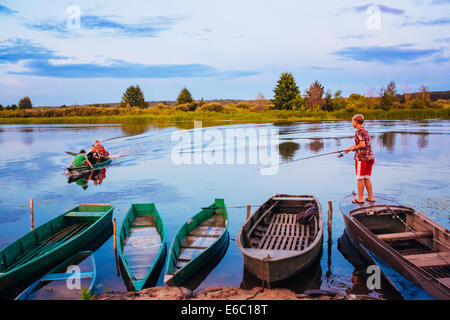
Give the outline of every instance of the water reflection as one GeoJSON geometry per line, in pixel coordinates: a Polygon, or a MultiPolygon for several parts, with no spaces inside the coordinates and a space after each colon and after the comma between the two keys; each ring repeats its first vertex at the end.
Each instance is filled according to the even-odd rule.
{"type": "Polygon", "coordinates": [[[418,140],[418,145],[419,149],[423,149],[427,147],[428,143],[428,133],[424,133],[421,135],[419,135],[418,140]]]}
{"type": "Polygon", "coordinates": [[[313,152],[317,153],[324,149],[324,143],[322,139],[316,138],[312,139],[310,140],[312,140],[309,144],[309,149],[313,152]]]}
{"type": "Polygon", "coordinates": [[[278,147],[279,151],[279,153],[284,161],[288,161],[292,160],[296,152],[296,151],[300,149],[300,145],[298,143],[292,142],[282,142],[284,143],[280,143],[278,147]]]}
{"type": "Polygon", "coordinates": [[[379,143],[384,147],[390,152],[393,152],[395,144],[395,132],[389,131],[381,134],[378,138],[379,143]]]}
{"type": "Polygon", "coordinates": [[[69,184],[74,183],[79,186],[86,190],[88,188],[89,182],[90,181],[92,181],[94,186],[98,186],[102,184],[104,179],[106,178],[106,168],[103,168],[99,170],[93,170],[86,172],[85,172],[78,176],[74,177],[69,177],[68,182],[69,184]]]}
{"type": "Polygon", "coordinates": [[[147,122],[140,122],[135,121],[131,122],[121,123],[121,129],[124,135],[127,136],[139,135],[146,132],[150,129],[151,123],[147,122]]]}

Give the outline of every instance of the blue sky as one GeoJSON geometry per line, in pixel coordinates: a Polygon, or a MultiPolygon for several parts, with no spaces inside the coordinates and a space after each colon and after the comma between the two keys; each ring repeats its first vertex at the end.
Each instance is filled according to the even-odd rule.
{"type": "Polygon", "coordinates": [[[404,0],[387,2],[270,0],[220,1],[211,0],[119,1],[34,1],[0,0],[0,104],[6,105],[18,102],[21,97],[29,95],[35,105],[65,105],[111,102],[119,102],[127,86],[139,84],[148,100],[175,100],[178,93],[185,85],[196,99],[254,99],[260,91],[268,98],[273,98],[273,89],[281,73],[292,72],[303,94],[312,81],[318,80],[330,91],[342,90],[346,96],[354,92],[364,94],[372,87],[377,92],[391,80],[395,80],[399,91],[415,91],[422,84],[433,90],[450,90],[450,0],[404,0]],[[80,9],[80,29],[67,28],[78,20],[71,16],[70,5],[80,9]],[[374,3],[380,12],[374,11],[374,3]]]}

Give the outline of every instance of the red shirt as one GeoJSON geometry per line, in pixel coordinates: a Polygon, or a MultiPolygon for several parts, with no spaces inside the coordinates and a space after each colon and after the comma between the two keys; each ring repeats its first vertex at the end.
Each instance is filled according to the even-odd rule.
{"type": "Polygon", "coordinates": [[[360,141],[365,141],[365,147],[360,149],[356,150],[354,158],[359,161],[369,161],[374,159],[374,157],[371,146],[371,140],[368,131],[364,128],[366,127],[362,127],[358,129],[357,129],[355,133],[355,145],[359,145],[360,141]]]}
{"type": "Polygon", "coordinates": [[[98,146],[97,145],[95,149],[101,156],[105,156],[106,155],[106,151],[102,145],[98,146]]]}

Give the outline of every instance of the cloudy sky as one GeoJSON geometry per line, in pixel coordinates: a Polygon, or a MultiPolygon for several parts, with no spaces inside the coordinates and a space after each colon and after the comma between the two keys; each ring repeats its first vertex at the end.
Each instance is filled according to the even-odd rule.
{"type": "Polygon", "coordinates": [[[260,91],[268,98],[273,98],[273,88],[282,72],[292,72],[303,94],[311,82],[318,80],[330,91],[342,90],[346,96],[354,92],[364,94],[371,88],[376,88],[376,93],[391,80],[395,80],[399,90],[413,92],[422,84],[433,90],[450,90],[450,0],[404,0],[372,3],[363,1],[237,0],[220,1],[216,0],[79,1],[47,0],[34,1],[0,0],[0,105],[16,103],[23,96],[30,96],[34,105],[63,105],[118,102],[127,86],[139,84],[147,100],[175,100],[179,90],[186,86],[196,99],[254,99],[260,91]]]}

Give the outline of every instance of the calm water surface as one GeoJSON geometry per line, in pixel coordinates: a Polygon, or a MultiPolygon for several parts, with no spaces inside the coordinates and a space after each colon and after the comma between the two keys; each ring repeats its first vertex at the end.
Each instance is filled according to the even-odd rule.
{"type": "MultiPolygon", "coordinates": [[[[306,289],[329,289],[389,298],[389,290],[372,291],[367,289],[363,279],[355,272],[355,268],[337,248],[338,240],[344,233],[344,225],[338,205],[339,200],[356,188],[353,153],[341,158],[332,155],[301,161],[295,159],[346,148],[353,144],[354,130],[349,122],[282,122],[266,124],[229,124],[216,129],[238,128],[279,129],[280,135],[279,154],[282,162],[277,175],[261,176],[257,165],[174,165],[169,154],[177,142],[171,140],[172,131],[192,129],[192,123],[105,125],[2,125],[0,129],[0,248],[3,248],[28,232],[30,228],[29,199],[34,198],[36,227],[80,203],[110,203],[115,207],[114,214],[119,227],[131,203],[155,202],[167,228],[168,248],[179,227],[202,208],[211,204],[215,198],[224,198],[227,206],[259,205],[275,193],[315,194],[321,202],[326,219],[327,202],[332,200],[334,209],[332,244],[329,248],[325,225],[323,255],[310,270],[282,285],[300,292],[306,289]],[[91,145],[96,139],[100,139],[111,154],[118,157],[103,175],[70,183],[63,170],[73,159],[65,151],[76,152],[91,145]]],[[[367,121],[366,127],[371,135],[373,150],[376,157],[372,180],[375,192],[387,194],[402,204],[416,209],[449,229],[450,171],[450,121],[431,120],[427,121],[367,121]]],[[[239,228],[246,219],[246,208],[228,209],[230,220],[230,240],[228,249],[222,259],[218,258],[195,279],[189,285],[196,290],[212,286],[233,286],[248,288],[262,284],[245,270],[235,239],[239,228]]],[[[121,277],[117,276],[112,237],[108,237],[95,252],[98,273],[95,293],[115,291],[125,292],[126,288],[121,277]]],[[[163,285],[163,269],[157,285],[163,285]]],[[[247,151],[237,148],[238,153],[247,151]]]]}

